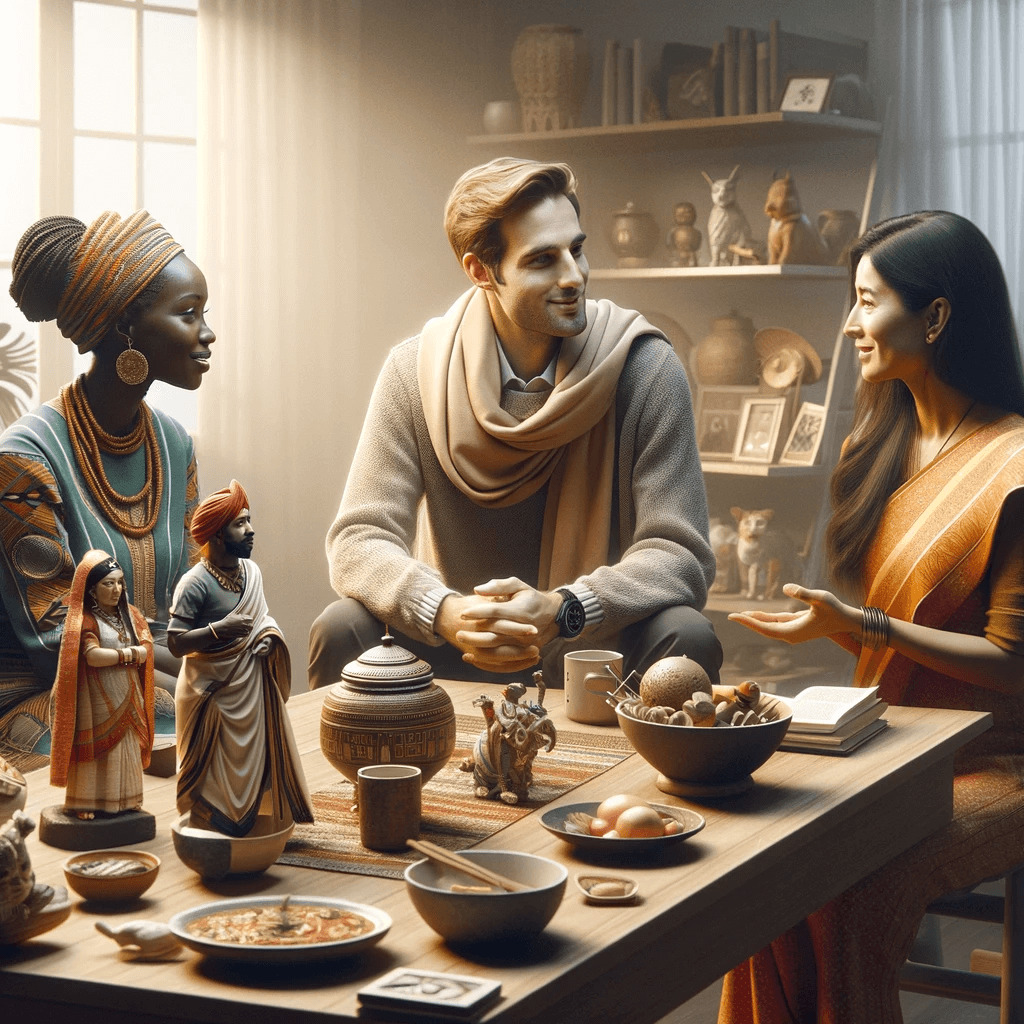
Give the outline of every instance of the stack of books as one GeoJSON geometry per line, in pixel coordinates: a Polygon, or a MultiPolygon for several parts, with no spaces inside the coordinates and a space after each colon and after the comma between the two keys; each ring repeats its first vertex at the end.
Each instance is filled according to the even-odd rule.
{"type": "Polygon", "coordinates": [[[810,686],[794,697],[785,699],[793,711],[793,718],[780,749],[784,750],[844,756],[884,729],[888,723],[881,717],[889,705],[877,697],[877,687],[861,688],[842,686],[810,686]]]}

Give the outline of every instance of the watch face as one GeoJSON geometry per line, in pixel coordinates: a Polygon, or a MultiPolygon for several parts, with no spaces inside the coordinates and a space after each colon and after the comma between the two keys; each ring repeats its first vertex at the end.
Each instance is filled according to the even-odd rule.
{"type": "Polygon", "coordinates": [[[563,630],[563,635],[567,637],[577,636],[583,630],[586,619],[585,611],[581,602],[574,598],[566,603],[562,620],[563,630]]]}

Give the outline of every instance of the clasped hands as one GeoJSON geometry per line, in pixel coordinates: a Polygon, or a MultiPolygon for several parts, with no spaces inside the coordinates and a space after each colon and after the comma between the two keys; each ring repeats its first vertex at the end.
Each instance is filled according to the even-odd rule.
{"type": "Polygon", "coordinates": [[[539,591],[515,577],[490,581],[474,588],[474,593],[469,595],[448,594],[437,611],[436,631],[448,642],[461,651],[463,661],[490,672],[509,673],[529,668],[539,662],[541,649],[560,633],[555,620],[563,601],[561,594],[539,591]]]}
{"type": "Polygon", "coordinates": [[[862,613],[860,609],[845,604],[829,591],[808,589],[791,583],[783,586],[783,592],[788,596],[804,602],[809,607],[796,611],[775,613],[756,610],[731,613],[728,620],[740,623],[768,638],[795,644],[848,632],[859,639],[862,628],[862,613]]]}

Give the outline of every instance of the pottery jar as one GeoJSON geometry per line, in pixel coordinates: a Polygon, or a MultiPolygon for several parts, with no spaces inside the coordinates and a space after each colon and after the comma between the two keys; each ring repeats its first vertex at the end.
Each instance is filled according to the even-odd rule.
{"type": "Polygon", "coordinates": [[[424,783],[447,763],[456,745],[455,711],[449,695],[434,682],[431,666],[397,644],[390,635],[383,636],[381,645],[369,650],[343,668],[342,681],[330,687],[321,709],[320,748],[329,762],[354,783],[359,769],[365,766],[395,763],[420,767],[424,783]]]}
{"type": "Polygon", "coordinates": [[[847,248],[859,236],[860,224],[860,216],[852,210],[829,209],[820,211],[817,221],[819,235],[826,244],[831,264],[837,265],[844,262],[847,248]]]}
{"type": "Polygon", "coordinates": [[[696,367],[699,383],[703,386],[744,385],[757,383],[758,378],[759,362],[754,340],[755,329],[752,320],[733,311],[729,315],[716,318],[711,321],[712,332],[698,344],[695,356],[696,367]]]}
{"type": "Polygon", "coordinates": [[[660,231],[652,215],[645,211],[637,211],[634,202],[626,202],[625,208],[616,212],[608,224],[607,239],[612,250],[618,258],[619,268],[645,266],[651,253],[659,241],[660,231]]]}
{"type": "Polygon", "coordinates": [[[520,98],[523,131],[547,131],[578,127],[590,69],[589,54],[586,42],[579,29],[566,25],[541,24],[525,27],[515,40],[511,57],[513,77],[520,98]]]}

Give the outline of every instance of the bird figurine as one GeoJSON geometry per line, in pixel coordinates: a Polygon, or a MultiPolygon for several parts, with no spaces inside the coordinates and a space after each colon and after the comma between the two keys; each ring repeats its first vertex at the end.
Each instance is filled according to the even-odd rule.
{"type": "Polygon", "coordinates": [[[135,920],[113,927],[102,921],[95,921],[95,927],[100,933],[112,939],[136,960],[143,961],[174,959],[181,952],[182,945],[165,923],[146,920],[135,920]]]}

